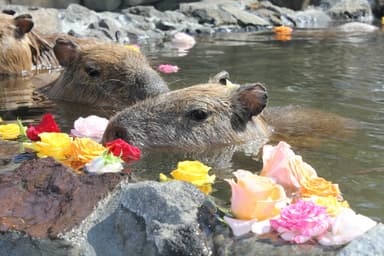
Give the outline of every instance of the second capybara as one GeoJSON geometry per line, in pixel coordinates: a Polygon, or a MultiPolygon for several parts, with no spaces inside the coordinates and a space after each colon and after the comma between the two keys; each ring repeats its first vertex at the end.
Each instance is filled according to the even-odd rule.
{"type": "Polygon", "coordinates": [[[254,148],[260,148],[263,144],[277,136],[279,139],[285,135],[285,139],[294,138],[304,141],[306,137],[312,138],[325,136],[341,136],[353,122],[346,118],[316,110],[290,106],[286,107],[264,108],[267,102],[267,94],[264,88],[259,84],[235,87],[231,87],[208,83],[210,84],[197,85],[163,94],[157,97],[143,101],[125,109],[112,117],[103,137],[103,141],[107,142],[117,138],[121,138],[134,145],[144,149],[164,148],[191,151],[200,150],[218,146],[235,145],[240,145],[252,142],[254,148]]]}
{"type": "Polygon", "coordinates": [[[27,75],[37,69],[53,68],[59,65],[53,53],[52,44],[32,29],[34,25],[32,18],[29,14],[20,15],[15,17],[12,12],[3,11],[0,15],[0,75],[27,75]]]}
{"type": "Polygon", "coordinates": [[[59,79],[46,89],[49,98],[65,101],[89,104],[93,104],[99,106],[113,106],[121,109],[126,106],[131,105],[138,101],[169,91],[167,85],[156,71],[152,69],[144,55],[138,51],[120,44],[102,42],[92,39],[80,39],[72,40],[68,37],[58,37],[54,49],[55,54],[60,64],[65,69],[59,79]]]}

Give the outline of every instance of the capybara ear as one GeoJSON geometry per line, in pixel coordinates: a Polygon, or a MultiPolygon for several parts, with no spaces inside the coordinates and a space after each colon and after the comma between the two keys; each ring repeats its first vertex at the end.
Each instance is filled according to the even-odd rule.
{"type": "Polygon", "coordinates": [[[56,39],[55,45],[53,49],[56,57],[58,60],[61,66],[65,67],[68,66],[77,55],[78,53],[78,45],[69,39],[67,38],[60,37],[56,39]]]}
{"type": "Polygon", "coordinates": [[[24,15],[20,15],[14,18],[15,25],[17,29],[16,28],[16,33],[21,37],[25,34],[31,31],[34,25],[34,23],[32,20],[32,16],[28,14],[22,14],[24,15]]]}
{"type": "Polygon", "coordinates": [[[228,84],[227,83],[228,78],[229,80],[229,73],[226,71],[222,71],[218,73],[214,76],[209,79],[209,83],[216,83],[224,85],[228,84]]]}
{"type": "Polygon", "coordinates": [[[10,15],[14,15],[16,12],[14,10],[8,9],[4,9],[6,10],[2,10],[2,13],[10,15]]]}
{"type": "Polygon", "coordinates": [[[233,92],[232,100],[233,110],[233,115],[231,119],[232,125],[234,129],[240,130],[244,130],[247,122],[251,120],[253,116],[260,114],[265,107],[267,103],[267,92],[264,86],[259,83],[252,85],[242,86],[233,92]]]}

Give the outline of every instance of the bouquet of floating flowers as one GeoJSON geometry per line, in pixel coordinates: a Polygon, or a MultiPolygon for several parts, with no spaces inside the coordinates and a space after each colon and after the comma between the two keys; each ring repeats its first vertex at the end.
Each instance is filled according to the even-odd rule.
{"type": "Polygon", "coordinates": [[[108,123],[107,119],[92,115],[85,118],[81,117],[74,122],[74,129],[71,130],[71,135],[62,132],[51,114],[45,114],[38,125],[33,126],[31,125],[27,128],[23,126],[20,120],[15,124],[0,125],[0,135],[1,139],[18,139],[23,142],[24,148],[29,149],[36,153],[36,156],[40,158],[47,157],[52,157],[57,161],[77,171],[83,170],[92,173],[118,172],[124,169],[123,163],[129,164],[140,159],[141,153],[139,149],[131,145],[120,139],[109,142],[104,146],[99,143],[108,123]]]}
{"type": "Polygon", "coordinates": [[[262,234],[270,232],[277,232],[282,239],[294,243],[304,243],[310,240],[315,241],[325,246],[342,245],[361,235],[374,226],[376,222],[365,216],[356,214],[342,197],[338,185],[317,176],[316,171],[291,150],[289,145],[283,141],[276,146],[266,145],[263,149],[263,168],[259,176],[248,171],[239,170],[233,173],[237,180],[226,180],[231,187],[232,192],[231,205],[231,211],[234,218],[225,216],[224,220],[232,229],[234,235],[242,235],[251,231],[257,234],[262,234]]]}

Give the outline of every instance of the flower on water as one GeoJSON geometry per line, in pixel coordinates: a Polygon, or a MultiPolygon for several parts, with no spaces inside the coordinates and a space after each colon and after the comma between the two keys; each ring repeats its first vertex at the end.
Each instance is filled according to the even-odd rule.
{"type": "Polygon", "coordinates": [[[97,142],[100,142],[104,132],[108,124],[108,119],[100,117],[93,115],[91,115],[85,118],[81,117],[77,119],[74,123],[74,129],[71,130],[71,134],[75,136],[80,138],[85,137],[91,138],[97,142]]]}
{"type": "Polygon", "coordinates": [[[141,152],[139,148],[133,146],[121,139],[116,139],[116,140],[106,143],[106,146],[110,152],[114,155],[122,158],[125,162],[130,163],[130,162],[139,160],[141,156],[141,152]]]}
{"type": "Polygon", "coordinates": [[[347,201],[341,201],[337,198],[333,196],[312,196],[308,198],[303,198],[303,200],[309,200],[320,206],[326,207],[327,214],[332,217],[336,216],[339,212],[345,208],[349,208],[349,205],[347,201]]]}
{"type": "Polygon", "coordinates": [[[285,142],[279,142],[277,146],[265,145],[263,148],[263,169],[259,175],[273,178],[276,182],[281,185],[285,188],[287,192],[297,192],[300,188],[303,181],[317,176],[316,171],[308,164],[304,162],[301,157],[297,155],[290,149],[290,145],[285,142]]]}
{"type": "Polygon", "coordinates": [[[367,231],[375,226],[377,223],[371,219],[365,216],[355,213],[352,209],[348,208],[343,208],[340,212],[331,222],[331,226],[329,231],[323,235],[318,238],[319,243],[326,246],[341,245],[345,244],[362,235],[367,231]]]}
{"type": "MultiPolygon", "coordinates": [[[[177,164],[177,168],[170,173],[173,179],[178,180],[189,182],[198,187],[203,193],[209,194],[212,189],[210,185],[214,183],[216,176],[214,175],[209,175],[208,173],[211,168],[198,161],[182,161],[177,164]]],[[[161,181],[166,181],[171,180],[161,173],[160,178],[161,181]]]]}
{"type": "Polygon", "coordinates": [[[292,34],[293,30],[291,27],[285,26],[277,26],[273,28],[273,32],[280,35],[288,35],[292,34]]]}
{"type": "Polygon", "coordinates": [[[21,135],[19,125],[17,124],[3,124],[5,125],[0,125],[0,139],[5,140],[11,140],[16,139],[21,135]]]}
{"type": "Polygon", "coordinates": [[[181,32],[177,32],[173,37],[172,41],[171,41],[174,46],[180,50],[187,50],[193,47],[196,43],[195,38],[185,33],[181,32]]]}
{"type": "Polygon", "coordinates": [[[102,155],[106,148],[100,144],[89,138],[75,138],[72,143],[71,143],[67,152],[67,158],[64,163],[69,166],[76,170],[77,170],[85,166],[85,164],[89,162],[93,159],[97,157],[102,155]]]}
{"type": "Polygon", "coordinates": [[[326,212],[326,208],[318,205],[310,201],[305,201],[301,200],[296,203],[286,207],[281,210],[280,214],[280,218],[276,219],[271,219],[270,221],[272,228],[278,232],[282,239],[295,243],[304,243],[325,233],[330,225],[330,219],[326,212]]]}
{"type": "Polygon", "coordinates": [[[67,134],[63,133],[47,132],[39,133],[40,141],[29,143],[24,143],[25,148],[30,148],[37,152],[37,157],[47,157],[49,156],[54,158],[59,161],[63,161],[66,160],[72,141],[71,137],[67,134]]]}
{"type": "Polygon", "coordinates": [[[119,172],[124,169],[123,165],[123,161],[121,158],[117,157],[110,153],[105,153],[101,156],[99,156],[93,159],[85,165],[86,169],[89,173],[95,173],[99,174],[106,173],[114,173],[119,172]]]}
{"type": "Polygon", "coordinates": [[[225,179],[231,187],[232,194],[231,201],[231,211],[237,219],[248,220],[256,219],[259,221],[274,217],[279,214],[281,207],[287,203],[287,198],[284,190],[282,186],[274,182],[271,178],[259,176],[248,171],[243,170],[239,170],[233,173],[237,179],[236,183],[232,178],[231,180],[225,179]]]}
{"type": "Polygon", "coordinates": [[[45,132],[51,132],[60,133],[60,129],[54,119],[52,115],[53,114],[44,114],[39,124],[35,126],[29,126],[26,132],[28,138],[33,141],[36,141],[40,140],[39,134],[45,132]]]}
{"type": "Polygon", "coordinates": [[[161,64],[160,66],[159,64],[158,70],[163,73],[168,74],[173,73],[177,73],[179,71],[179,67],[175,65],[165,64],[161,64]]]}

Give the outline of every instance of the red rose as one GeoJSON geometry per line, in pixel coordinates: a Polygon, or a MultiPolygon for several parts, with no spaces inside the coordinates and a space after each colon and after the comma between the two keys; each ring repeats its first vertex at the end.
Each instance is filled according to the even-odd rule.
{"type": "Polygon", "coordinates": [[[106,143],[106,147],[108,147],[109,151],[110,152],[114,155],[118,157],[121,157],[124,161],[128,163],[131,161],[139,160],[141,156],[141,154],[140,149],[129,144],[123,140],[121,139],[116,139],[116,140],[106,143]]]}
{"type": "Polygon", "coordinates": [[[41,133],[46,132],[60,132],[60,129],[54,119],[52,115],[53,114],[44,114],[39,124],[35,126],[30,125],[26,132],[28,138],[33,141],[37,141],[41,139],[37,136],[41,133]]]}

